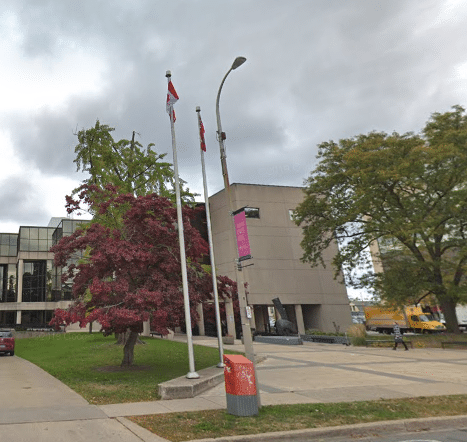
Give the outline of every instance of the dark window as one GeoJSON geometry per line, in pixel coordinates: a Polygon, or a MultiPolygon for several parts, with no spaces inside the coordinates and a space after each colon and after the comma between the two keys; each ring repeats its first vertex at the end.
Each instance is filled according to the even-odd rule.
{"type": "Polygon", "coordinates": [[[420,321],[418,316],[417,315],[413,315],[412,314],[411,319],[413,322],[418,322],[420,321]]]}
{"type": "Polygon", "coordinates": [[[245,207],[244,210],[246,218],[255,218],[259,219],[260,217],[259,208],[245,207]]]}
{"type": "Polygon", "coordinates": [[[7,265],[0,265],[0,302],[6,302],[7,296],[8,284],[7,265]]]}
{"type": "Polygon", "coordinates": [[[43,311],[45,310],[29,311],[22,311],[21,325],[25,327],[38,328],[43,328],[47,327],[53,315],[53,311],[43,311]]]}
{"type": "Polygon", "coordinates": [[[25,261],[24,264],[23,278],[22,301],[25,302],[45,302],[47,289],[46,285],[47,277],[47,268],[45,260],[36,261],[25,261]]]}

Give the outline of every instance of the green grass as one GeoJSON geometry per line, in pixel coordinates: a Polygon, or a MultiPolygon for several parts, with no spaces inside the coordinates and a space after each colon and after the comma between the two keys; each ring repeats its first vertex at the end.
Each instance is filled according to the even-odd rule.
{"type": "MultiPolygon", "coordinates": [[[[412,342],[414,348],[440,348],[442,347],[441,343],[448,341],[456,341],[467,342],[467,334],[457,334],[442,333],[438,334],[425,334],[403,335],[404,340],[412,342]]],[[[393,341],[394,337],[393,335],[384,335],[381,334],[377,335],[367,335],[364,339],[359,342],[355,342],[352,340],[352,345],[365,345],[365,340],[389,340],[393,341]]],[[[391,346],[393,343],[381,343],[380,346],[391,346]]],[[[378,346],[378,344],[373,344],[373,347],[378,346]]]]}
{"type": "Polygon", "coordinates": [[[239,417],[228,414],[225,410],[214,410],[195,412],[174,413],[143,416],[133,416],[128,419],[173,442],[177,442],[197,439],[250,434],[259,434],[267,432],[296,430],[390,420],[467,414],[467,395],[449,396],[424,397],[405,399],[390,399],[345,403],[283,405],[262,407],[258,416],[246,417],[239,417]]]}
{"type": "MultiPolygon", "coordinates": [[[[67,385],[93,404],[105,404],[144,401],[159,400],[157,384],[186,374],[189,370],[187,344],[178,342],[149,338],[142,338],[146,345],[135,345],[134,367],[127,369],[119,368],[123,355],[123,347],[115,345],[115,337],[105,337],[99,333],[67,333],[65,334],[52,334],[41,337],[16,339],[15,354],[34,363],[67,385]]],[[[194,345],[196,371],[215,365],[219,362],[218,349],[194,345]]]]}

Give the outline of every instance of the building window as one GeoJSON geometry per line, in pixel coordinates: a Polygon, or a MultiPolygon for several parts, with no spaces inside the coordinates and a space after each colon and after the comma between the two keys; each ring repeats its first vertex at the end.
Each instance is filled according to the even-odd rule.
{"type": "Polygon", "coordinates": [[[17,256],[17,249],[18,235],[16,234],[0,234],[0,255],[3,256],[17,256]]]}
{"type": "Polygon", "coordinates": [[[245,207],[244,210],[246,218],[254,218],[259,219],[260,217],[259,208],[247,207],[245,207]]]}
{"type": "Polygon", "coordinates": [[[46,302],[47,284],[47,265],[46,260],[39,260],[37,261],[25,261],[24,264],[23,280],[22,299],[23,302],[46,302]]]}
{"type": "Polygon", "coordinates": [[[20,227],[20,251],[35,251],[48,252],[52,245],[52,236],[55,229],[46,227],[20,227]]]}
{"type": "Polygon", "coordinates": [[[6,302],[7,296],[8,284],[7,265],[0,265],[0,302],[6,302]]]}

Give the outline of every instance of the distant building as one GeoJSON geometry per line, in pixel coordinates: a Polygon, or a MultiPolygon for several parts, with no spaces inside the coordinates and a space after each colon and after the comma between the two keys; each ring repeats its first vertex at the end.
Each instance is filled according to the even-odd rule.
{"type": "Polygon", "coordinates": [[[0,233],[0,327],[9,327],[40,328],[45,327],[52,318],[53,312],[56,308],[67,308],[71,302],[71,287],[61,283],[61,269],[53,266],[53,254],[49,250],[61,237],[72,234],[80,224],[87,221],[56,218],[52,218],[47,227],[27,226],[21,226],[18,234],[6,233],[0,233]]]}

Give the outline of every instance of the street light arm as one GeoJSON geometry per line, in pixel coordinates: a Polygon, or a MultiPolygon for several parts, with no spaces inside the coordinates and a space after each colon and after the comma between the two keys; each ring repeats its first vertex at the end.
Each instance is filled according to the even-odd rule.
{"type": "Polygon", "coordinates": [[[218,136],[221,137],[221,134],[222,130],[220,117],[219,106],[221,92],[225,81],[227,77],[230,73],[232,70],[232,68],[230,68],[225,75],[220,85],[217,96],[216,103],[216,113],[218,132],[218,136]]]}

